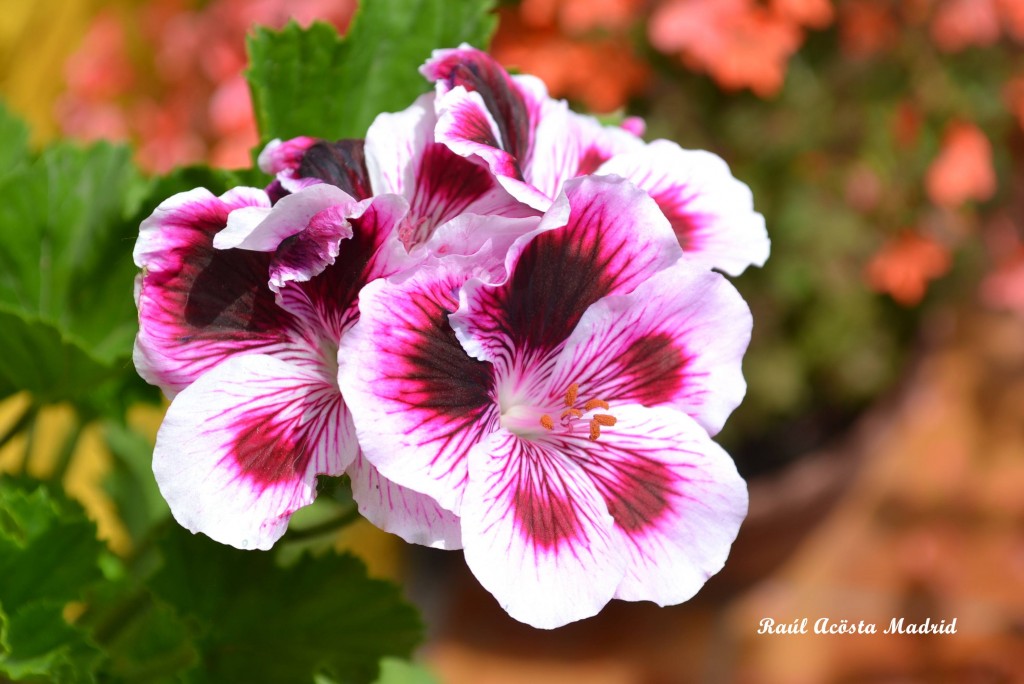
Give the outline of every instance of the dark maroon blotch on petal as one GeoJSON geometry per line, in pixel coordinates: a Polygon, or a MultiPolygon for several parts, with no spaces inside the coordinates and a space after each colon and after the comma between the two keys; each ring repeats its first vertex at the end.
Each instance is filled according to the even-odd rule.
{"type": "Polygon", "coordinates": [[[444,302],[424,292],[412,296],[409,307],[416,312],[414,323],[416,338],[401,355],[405,361],[399,377],[407,379],[407,394],[402,398],[413,409],[423,411],[432,416],[445,415],[456,427],[475,423],[494,404],[491,394],[493,383],[493,373],[491,364],[472,358],[464,351],[448,321],[448,315],[457,308],[459,302],[449,295],[444,302]]]}
{"type": "Polygon", "coordinates": [[[468,91],[477,91],[495,120],[504,143],[503,149],[514,157],[517,162],[517,178],[523,179],[519,169],[527,161],[530,150],[530,120],[529,111],[522,94],[502,67],[487,54],[479,51],[457,50],[432,65],[433,72],[450,88],[463,85],[468,91]]]}
{"type": "Polygon", "coordinates": [[[144,275],[143,288],[153,293],[143,314],[143,325],[172,325],[178,342],[237,340],[246,348],[274,343],[284,339],[292,318],[277,306],[267,284],[270,254],[240,250],[216,250],[212,244],[213,236],[225,227],[230,207],[219,202],[184,211],[175,220],[171,229],[184,232],[177,240],[173,261],[177,268],[149,272],[144,275]]]}
{"type": "Polygon", "coordinates": [[[271,415],[259,414],[247,415],[229,450],[238,466],[242,476],[259,486],[267,487],[283,482],[293,481],[304,474],[312,454],[304,439],[294,440],[289,437],[293,432],[293,427],[287,424],[276,422],[271,415]]]}
{"type": "MultiPolygon", "coordinates": [[[[612,217],[602,216],[583,216],[575,223],[578,227],[588,220],[596,223],[585,237],[570,226],[541,233],[524,250],[502,295],[505,317],[514,342],[518,348],[553,349],[567,338],[589,306],[611,292],[616,285],[616,273],[610,268],[615,253],[603,242],[601,224],[612,217]]],[[[587,211],[595,211],[592,204],[587,211]]]]}
{"type": "Polygon", "coordinates": [[[460,215],[475,201],[494,188],[495,182],[486,168],[454,154],[444,144],[432,143],[425,147],[419,163],[416,188],[409,214],[405,220],[410,230],[402,237],[407,249],[427,241],[437,226],[460,215]]]}
{"type": "Polygon", "coordinates": [[[287,284],[286,305],[289,298],[299,291],[319,317],[321,325],[337,340],[357,318],[358,293],[370,280],[391,274],[382,272],[376,267],[374,258],[378,253],[394,226],[385,223],[388,219],[372,205],[361,217],[349,220],[353,232],[352,237],[341,241],[338,254],[333,263],[317,276],[306,282],[287,284]]]}
{"type": "Polygon", "coordinates": [[[306,151],[299,166],[298,173],[299,178],[316,178],[336,186],[358,200],[369,198],[373,195],[365,160],[364,139],[343,139],[335,142],[320,141],[306,151]]]}
{"type": "Polygon", "coordinates": [[[668,403],[677,397],[686,379],[686,369],[690,359],[679,347],[677,342],[670,334],[658,332],[647,335],[633,342],[627,351],[616,361],[621,369],[617,372],[621,380],[620,391],[614,396],[605,399],[636,402],[650,407],[668,403]]]}
{"type": "Polygon", "coordinates": [[[556,549],[563,543],[570,542],[583,536],[583,526],[579,518],[579,512],[573,504],[570,489],[561,478],[559,469],[550,467],[546,462],[546,458],[534,445],[520,441],[519,445],[524,451],[518,462],[517,480],[513,503],[514,513],[519,529],[529,543],[544,550],[556,549]]]}
{"type": "Polygon", "coordinates": [[[677,479],[666,465],[639,456],[632,459],[619,461],[591,474],[617,526],[629,533],[639,532],[657,523],[670,509],[671,503],[676,494],[673,485],[677,479]]]}

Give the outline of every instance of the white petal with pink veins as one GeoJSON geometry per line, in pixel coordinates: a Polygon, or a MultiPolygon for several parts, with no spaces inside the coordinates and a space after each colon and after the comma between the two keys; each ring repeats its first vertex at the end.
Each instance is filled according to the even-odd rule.
{"type": "Polygon", "coordinates": [[[352,424],[334,380],[315,368],[295,365],[270,356],[256,355],[233,357],[203,375],[174,398],[158,434],[153,463],[155,478],[177,522],[194,532],[202,532],[217,541],[241,548],[268,549],[284,533],[292,512],[314,501],[316,474],[341,475],[358,450],[352,424]]]}
{"type": "Polygon", "coordinates": [[[585,472],[550,443],[526,441],[502,429],[490,435],[470,454],[470,478],[462,508],[463,542],[467,564],[481,583],[513,618],[539,628],[553,628],[594,615],[608,602],[621,582],[628,558],[617,537],[606,504],[585,472]]]}
{"type": "Polygon", "coordinates": [[[534,146],[529,165],[523,171],[525,180],[547,197],[555,198],[568,180],[595,173],[604,163],[616,155],[641,149],[645,146],[641,139],[620,127],[604,126],[595,118],[570,111],[564,101],[547,100],[541,108],[534,146]]]}
{"type": "MultiPolygon", "coordinates": [[[[237,248],[264,252],[273,251],[286,239],[303,231],[315,216],[332,207],[341,207],[341,216],[356,217],[362,213],[365,203],[358,202],[338,187],[324,183],[318,183],[281,199],[263,216],[252,210],[240,213],[234,211],[228,218],[227,226],[214,237],[213,244],[216,249],[237,248]]],[[[342,237],[349,237],[352,230],[339,227],[342,237]]]]}
{"type": "Polygon", "coordinates": [[[400,283],[381,278],[363,288],[359,297],[360,320],[343,336],[339,350],[339,384],[352,410],[364,456],[389,480],[434,498],[442,507],[458,515],[466,478],[468,452],[491,428],[496,419],[490,366],[465,354],[448,322],[449,313],[457,307],[457,290],[472,271],[473,258],[451,256],[443,262],[431,259],[400,283]]]}
{"type": "Polygon", "coordinates": [[[142,222],[134,256],[143,272],[135,285],[140,327],[132,356],[138,372],[146,381],[159,386],[170,398],[205,372],[232,356],[249,353],[291,353],[300,324],[289,314],[277,306],[267,284],[270,254],[239,250],[219,251],[212,246],[213,236],[225,227],[229,213],[245,207],[269,207],[269,200],[263,191],[250,188],[237,188],[217,198],[203,188],[178,194],[161,203],[149,218],[142,222]]]}
{"type": "Polygon", "coordinates": [[[506,262],[507,280],[494,284],[472,279],[462,288],[460,308],[450,319],[460,341],[470,355],[512,369],[524,357],[537,357],[558,352],[588,307],[606,295],[630,292],[649,277],[680,259],[681,251],[664,217],[647,194],[622,178],[591,176],[570,180],[535,232],[519,239],[510,249],[506,262]]]}
{"type": "Polygon", "coordinates": [[[740,363],[750,340],[752,322],[749,309],[737,291],[723,276],[689,263],[680,262],[652,276],[629,294],[607,296],[591,306],[574,329],[553,371],[554,386],[566,387],[575,381],[584,395],[610,402],[636,403],[648,406],[671,406],[690,415],[712,435],[718,432],[731,412],[742,402],[746,387],[740,363]]]}
{"type": "Polygon", "coordinates": [[[611,408],[616,425],[602,428],[600,437],[578,452],[577,461],[602,495],[615,522],[616,544],[629,557],[625,574],[614,595],[623,600],[648,600],[665,606],[687,601],[722,567],[747,511],[748,498],[745,484],[728,455],[692,419],[672,409],[632,406],[611,408]]]}
{"type": "Polygon", "coordinates": [[[405,541],[439,549],[455,550],[462,548],[460,522],[457,516],[439,506],[436,501],[427,496],[396,484],[380,475],[378,471],[359,454],[346,472],[350,476],[353,497],[358,504],[360,513],[378,528],[401,537],[405,541]]]}
{"type": "Polygon", "coordinates": [[[769,255],[770,247],[763,216],[754,211],[751,191],[746,185],[732,176],[727,164],[719,157],[709,152],[698,150],[684,150],[671,141],[656,140],[643,149],[614,157],[600,167],[595,173],[620,175],[630,180],[648,192],[667,217],[688,257],[698,263],[734,275],[741,273],[750,265],[762,266],[769,255]]]}

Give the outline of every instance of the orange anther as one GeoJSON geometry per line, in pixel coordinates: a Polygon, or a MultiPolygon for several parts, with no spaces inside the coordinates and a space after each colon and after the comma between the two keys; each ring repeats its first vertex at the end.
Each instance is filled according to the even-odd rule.
{"type": "Polygon", "coordinates": [[[590,427],[589,440],[596,441],[600,435],[600,426],[597,422],[592,420],[590,423],[590,427]]]}
{"type": "Polygon", "coordinates": [[[614,416],[605,414],[597,414],[593,416],[592,421],[597,423],[603,426],[614,426],[618,420],[614,416]]]}
{"type": "Polygon", "coordinates": [[[543,414],[540,419],[540,423],[545,429],[550,430],[554,430],[554,423],[552,417],[547,414],[543,414]]]}
{"type": "Polygon", "coordinates": [[[577,409],[573,408],[566,409],[560,414],[560,418],[564,419],[567,417],[578,418],[582,417],[582,412],[577,409]]]}
{"type": "Polygon", "coordinates": [[[575,405],[578,393],[579,388],[578,383],[572,383],[567,389],[565,398],[565,402],[566,406],[571,407],[575,405]]]}
{"type": "Polygon", "coordinates": [[[585,403],[584,408],[585,411],[590,411],[594,409],[599,407],[603,409],[608,410],[610,405],[607,402],[600,399],[590,399],[585,403]]]}

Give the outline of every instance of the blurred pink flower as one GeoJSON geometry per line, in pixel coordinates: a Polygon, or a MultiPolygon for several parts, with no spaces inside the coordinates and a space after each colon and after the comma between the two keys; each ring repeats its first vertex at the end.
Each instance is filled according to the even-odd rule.
{"type": "Polygon", "coordinates": [[[749,88],[760,96],[767,97],[777,92],[783,84],[787,61],[800,45],[802,36],[798,27],[750,0],[673,0],[657,8],[649,21],[649,37],[655,48],[666,53],[679,53],[689,68],[709,73],[719,85],[728,90],[749,88]]]}
{"type": "Polygon", "coordinates": [[[925,186],[930,200],[943,207],[954,208],[969,200],[987,200],[995,193],[997,182],[992,162],[992,149],[989,140],[977,126],[968,122],[954,122],[947,126],[939,154],[929,167],[925,180],[925,186]]]}
{"type": "Polygon", "coordinates": [[[948,248],[940,243],[911,229],[887,241],[870,260],[865,269],[865,278],[869,287],[875,291],[888,294],[896,301],[906,307],[919,303],[925,294],[929,281],[939,277],[949,270],[951,260],[948,248]]]}
{"type": "Polygon", "coordinates": [[[520,14],[525,23],[534,27],[547,27],[557,25],[571,35],[577,35],[598,29],[613,30],[627,28],[635,21],[643,3],[643,0],[523,0],[520,9],[520,14]]]}
{"type": "Polygon", "coordinates": [[[900,29],[891,7],[874,0],[861,0],[857,2],[848,2],[841,5],[838,25],[840,47],[847,56],[858,58],[868,58],[891,48],[899,41],[900,29]]]}
{"type": "Polygon", "coordinates": [[[942,50],[948,52],[956,52],[971,46],[984,46],[993,44],[998,40],[1000,32],[1000,21],[994,0],[947,0],[936,8],[930,27],[930,34],[936,45],[942,50]]]}
{"type": "Polygon", "coordinates": [[[980,286],[980,297],[987,306],[997,309],[1011,311],[1020,316],[1024,316],[1024,246],[1020,246],[1016,252],[1005,258],[985,277],[980,286]]]}
{"type": "Polygon", "coordinates": [[[829,25],[834,17],[834,11],[830,0],[772,0],[770,5],[772,10],[779,16],[784,17],[797,24],[814,28],[823,28],[829,25]]]}
{"type": "Polygon", "coordinates": [[[509,8],[502,11],[500,24],[490,51],[500,63],[535,75],[543,80],[551,94],[581,102],[587,109],[597,112],[609,112],[623,107],[629,98],[643,91],[649,79],[649,67],[634,52],[624,34],[631,26],[637,3],[633,0],[604,0],[591,4],[584,2],[558,2],[554,0],[526,0],[517,10],[509,8]],[[596,27],[603,27],[605,31],[599,39],[574,35],[596,27]],[[620,33],[608,33],[617,29],[620,33]]]}
{"type": "Polygon", "coordinates": [[[65,134],[80,138],[128,138],[136,144],[138,162],[150,171],[165,171],[176,165],[205,161],[224,166],[247,166],[258,138],[242,71],[245,61],[245,34],[256,24],[279,28],[292,19],[304,26],[319,18],[345,31],[355,9],[356,0],[211,0],[200,4],[187,0],[154,0],[98,14],[81,47],[69,58],[66,67],[68,91],[58,104],[56,114],[65,134]]]}

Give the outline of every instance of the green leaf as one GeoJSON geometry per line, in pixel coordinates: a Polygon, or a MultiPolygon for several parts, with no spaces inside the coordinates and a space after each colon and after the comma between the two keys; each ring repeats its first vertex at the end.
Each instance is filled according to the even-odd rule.
{"type": "Polygon", "coordinates": [[[438,680],[424,667],[394,658],[384,658],[381,662],[381,669],[380,676],[375,684],[438,684],[438,680]]]}
{"type": "Polygon", "coordinates": [[[104,546],[96,539],[95,525],[87,520],[80,508],[68,502],[58,503],[41,488],[30,493],[3,482],[0,486],[0,578],[0,605],[8,615],[12,615],[22,606],[37,600],[69,601],[78,597],[85,586],[100,578],[97,559],[104,546]]]}
{"type": "Polygon", "coordinates": [[[15,680],[42,677],[49,681],[70,682],[89,682],[100,655],[84,633],[64,620],[63,611],[68,602],[81,596],[85,588],[101,578],[97,563],[103,547],[95,536],[95,526],[86,519],[80,507],[68,501],[56,499],[41,487],[30,491],[8,482],[0,482],[0,581],[0,673],[15,680]]]}
{"type": "Polygon", "coordinates": [[[29,130],[26,124],[9,112],[5,105],[0,100],[0,179],[17,171],[25,163],[28,151],[29,130]]]}
{"type": "Polygon", "coordinates": [[[150,585],[154,591],[196,624],[196,641],[203,660],[190,679],[196,682],[260,681],[312,682],[317,673],[343,683],[370,683],[377,677],[379,660],[385,656],[407,657],[420,638],[422,629],[416,611],[402,600],[398,588],[389,582],[368,578],[362,562],[351,556],[304,557],[288,568],[278,567],[269,552],[240,551],[188,533],[175,527],[161,546],[166,562],[150,585]]]}
{"type": "Polygon", "coordinates": [[[102,144],[83,149],[61,144],[46,150],[38,159],[0,180],[0,244],[0,376],[20,389],[28,389],[44,401],[75,397],[104,378],[124,371],[136,329],[136,317],[132,295],[135,270],[130,251],[138,230],[134,215],[147,186],[134,167],[127,149],[102,144]]]}
{"type": "Polygon", "coordinates": [[[0,672],[15,680],[44,677],[46,681],[74,683],[96,681],[92,674],[101,653],[88,640],[84,632],[68,624],[62,616],[62,604],[46,601],[27,606],[8,619],[0,612],[0,672]]]}
{"type": "Polygon", "coordinates": [[[67,398],[74,399],[87,394],[99,383],[117,374],[120,369],[105,365],[84,349],[82,345],[65,336],[55,324],[40,321],[19,313],[13,313],[4,309],[4,305],[0,302],[0,375],[9,386],[32,391],[42,401],[67,398]]]}
{"type": "Polygon", "coordinates": [[[132,538],[137,542],[157,523],[167,518],[169,509],[158,488],[152,470],[152,454],[154,445],[145,438],[122,425],[109,420],[104,426],[106,441],[114,458],[113,467],[104,482],[104,488],[118,509],[119,515],[132,538]]]}
{"type": "Polygon", "coordinates": [[[250,67],[247,74],[262,141],[306,135],[329,139],[362,138],[378,113],[404,109],[429,87],[417,70],[436,48],[455,47],[464,42],[485,48],[496,23],[493,0],[375,0],[361,4],[345,38],[340,38],[332,26],[317,22],[305,30],[293,22],[278,33],[261,27],[248,41],[250,67]]]}
{"type": "Polygon", "coordinates": [[[185,673],[199,663],[199,655],[192,637],[190,628],[171,606],[143,591],[136,603],[137,609],[127,618],[113,637],[104,643],[109,657],[101,672],[116,681],[143,682],[185,682],[185,673]]]}

